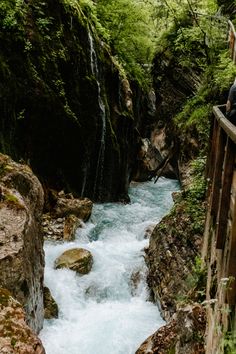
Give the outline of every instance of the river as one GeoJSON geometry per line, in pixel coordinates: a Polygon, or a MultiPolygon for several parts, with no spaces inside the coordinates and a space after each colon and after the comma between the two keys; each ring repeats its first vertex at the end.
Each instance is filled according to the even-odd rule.
{"type": "Polygon", "coordinates": [[[75,242],[59,243],[45,242],[46,265],[45,270],[45,283],[50,289],[59,307],[59,318],[54,320],[45,320],[43,329],[40,334],[47,354],[134,354],[141,343],[164,323],[156,306],[149,300],[149,294],[146,284],[146,268],[144,260],[144,248],[148,246],[148,240],[145,236],[146,231],[150,226],[154,226],[166,214],[173,204],[171,193],[179,188],[177,181],[160,178],[156,184],[152,182],[138,183],[132,183],[129,192],[131,203],[126,205],[115,203],[95,204],[90,221],[81,229],[78,229],[75,242]],[[55,270],[53,266],[55,259],[66,249],[81,247],[89,250],[93,253],[94,261],[92,270],[88,275],[78,276],[73,271],[65,269],[55,270]]]}

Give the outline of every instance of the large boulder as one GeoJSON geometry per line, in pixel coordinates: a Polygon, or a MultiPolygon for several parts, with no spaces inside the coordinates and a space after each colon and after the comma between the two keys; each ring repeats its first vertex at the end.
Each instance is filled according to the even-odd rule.
{"type": "Polygon", "coordinates": [[[55,260],[55,268],[57,269],[64,268],[68,268],[77,272],[81,274],[85,274],[89,273],[92,267],[93,262],[93,258],[91,252],[85,249],[79,248],[73,248],[75,249],[70,249],[66,251],[60,256],[55,260]]]}
{"type": "Polygon", "coordinates": [[[1,286],[11,291],[14,297],[23,305],[26,312],[26,320],[28,325],[37,332],[42,328],[43,322],[43,288],[44,266],[43,236],[41,230],[41,218],[44,200],[44,196],[42,187],[39,181],[29,168],[25,165],[15,163],[7,156],[0,154],[0,249],[0,282],[1,286]]]}
{"type": "Polygon", "coordinates": [[[0,287],[0,354],[45,354],[45,351],[40,340],[32,331],[27,325],[25,321],[25,314],[21,304],[14,299],[9,291],[0,287]]]}
{"type": "Polygon", "coordinates": [[[88,220],[91,214],[93,205],[92,201],[87,198],[82,199],[72,198],[74,197],[68,198],[63,196],[59,198],[58,197],[57,203],[54,210],[54,213],[56,217],[65,217],[71,214],[72,214],[84,221],[88,220]]]}
{"type": "Polygon", "coordinates": [[[169,353],[182,354],[205,354],[204,345],[204,339],[206,320],[205,310],[198,304],[194,304],[178,309],[178,310],[169,323],[162,327],[141,344],[139,348],[136,352],[136,354],[165,354],[169,353]]]}

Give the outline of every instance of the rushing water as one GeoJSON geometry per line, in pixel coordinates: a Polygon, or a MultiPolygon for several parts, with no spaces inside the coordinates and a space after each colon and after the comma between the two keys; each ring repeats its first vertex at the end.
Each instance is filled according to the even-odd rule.
{"type": "Polygon", "coordinates": [[[156,306],[148,301],[148,291],[145,281],[144,249],[148,244],[148,240],[144,237],[146,229],[156,224],[170,208],[172,204],[171,192],[178,189],[178,182],[161,178],[156,185],[152,182],[135,184],[131,185],[130,190],[131,204],[125,205],[115,203],[95,204],[90,222],[77,232],[77,236],[74,242],[57,244],[47,242],[45,246],[46,259],[45,280],[60,308],[59,319],[45,321],[44,328],[40,335],[46,350],[46,354],[134,354],[139,345],[163,323],[156,306]],[[54,261],[64,250],[76,247],[86,248],[92,252],[94,259],[92,271],[88,275],[78,276],[73,271],[65,269],[55,270],[53,266],[54,261]]]}

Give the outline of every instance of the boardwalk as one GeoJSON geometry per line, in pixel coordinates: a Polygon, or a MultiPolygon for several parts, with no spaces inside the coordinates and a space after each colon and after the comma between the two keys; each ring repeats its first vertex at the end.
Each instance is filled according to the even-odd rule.
{"type": "Polygon", "coordinates": [[[208,209],[204,236],[203,255],[207,268],[207,299],[206,303],[208,328],[207,329],[207,337],[206,354],[217,354],[224,353],[224,341],[226,337],[230,335],[233,330],[235,319],[236,291],[236,187],[236,127],[227,120],[224,115],[225,106],[217,106],[213,108],[213,126],[210,141],[210,149],[207,166],[207,175],[209,183],[208,196],[208,209]]]}

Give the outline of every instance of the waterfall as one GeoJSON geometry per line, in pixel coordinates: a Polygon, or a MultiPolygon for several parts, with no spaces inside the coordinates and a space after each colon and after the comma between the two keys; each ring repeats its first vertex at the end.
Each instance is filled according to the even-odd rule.
{"type": "Polygon", "coordinates": [[[90,32],[88,32],[88,36],[90,51],[90,63],[92,74],[93,74],[97,84],[98,99],[99,109],[100,110],[99,117],[101,120],[101,132],[100,147],[98,153],[98,158],[97,162],[95,175],[94,190],[94,195],[96,192],[97,186],[100,181],[102,180],[103,174],[104,161],[105,151],[105,147],[106,125],[106,113],[104,101],[103,102],[101,91],[101,86],[99,80],[99,74],[97,56],[95,51],[93,38],[90,32]]]}
{"type": "Polygon", "coordinates": [[[149,182],[132,184],[129,191],[131,203],[126,205],[115,203],[95,204],[91,219],[82,229],[78,229],[75,242],[56,243],[46,242],[45,247],[46,264],[45,273],[45,283],[50,289],[59,306],[59,319],[45,321],[44,328],[40,334],[47,354],[134,354],[141,343],[164,323],[160,316],[157,306],[149,301],[149,294],[146,284],[146,268],[144,260],[144,250],[148,243],[148,239],[145,234],[149,228],[154,226],[166,213],[172,205],[171,193],[179,188],[176,181],[160,178],[156,184],[149,182]],[[89,274],[81,276],[70,270],[66,269],[54,270],[54,261],[63,251],[75,247],[87,248],[93,254],[94,260],[93,268],[89,274]]]}

